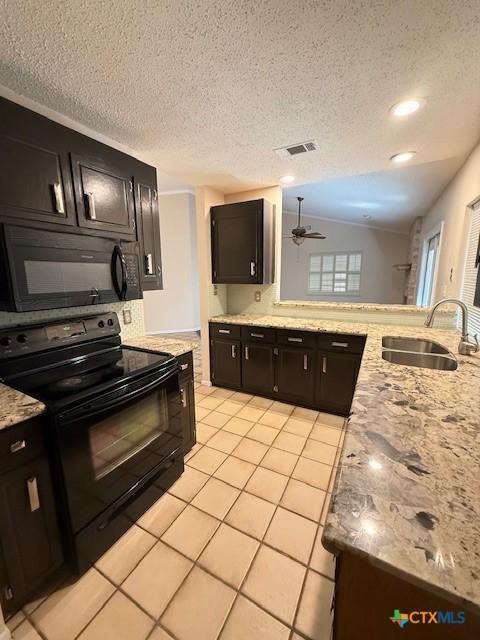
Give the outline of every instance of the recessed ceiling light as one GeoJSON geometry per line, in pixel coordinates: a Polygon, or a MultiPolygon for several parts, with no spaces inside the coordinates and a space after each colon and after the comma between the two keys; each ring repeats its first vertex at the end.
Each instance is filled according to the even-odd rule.
{"type": "Polygon", "coordinates": [[[405,152],[402,152],[391,156],[390,160],[395,163],[401,164],[402,163],[408,162],[410,160],[415,156],[416,152],[414,151],[409,151],[405,152]]]}
{"type": "Polygon", "coordinates": [[[410,100],[402,101],[392,106],[390,110],[392,114],[398,117],[402,117],[410,115],[417,111],[421,107],[424,105],[425,101],[422,99],[412,99],[410,100]]]}
{"type": "Polygon", "coordinates": [[[291,175],[285,175],[280,178],[280,181],[285,184],[292,183],[295,179],[295,177],[291,175]]]}

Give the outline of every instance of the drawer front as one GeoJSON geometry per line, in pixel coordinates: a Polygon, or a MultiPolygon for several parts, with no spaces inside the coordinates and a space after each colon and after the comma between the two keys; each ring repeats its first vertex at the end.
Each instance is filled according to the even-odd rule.
{"type": "Polygon", "coordinates": [[[273,343],[275,340],[275,330],[270,328],[259,327],[251,326],[242,326],[242,330],[241,334],[242,340],[253,342],[260,342],[273,343]]]}
{"type": "Polygon", "coordinates": [[[366,337],[348,334],[319,334],[317,345],[320,349],[326,349],[331,351],[351,353],[362,353],[365,342],[365,338],[366,337]]]}
{"type": "Polygon", "coordinates": [[[15,467],[43,453],[45,448],[44,441],[43,427],[41,418],[36,417],[0,431],[0,464],[2,469],[15,467]]]}
{"type": "Polygon", "coordinates": [[[188,352],[177,357],[177,361],[178,359],[180,369],[179,376],[183,378],[188,377],[193,377],[193,357],[192,352],[188,352]]]}
{"type": "Polygon", "coordinates": [[[308,347],[315,347],[316,334],[314,332],[310,332],[293,330],[277,330],[277,337],[278,343],[291,346],[308,347]]]}
{"type": "Polygon", "coordinates": [[[241,326],[239,325],[232,324],[210,323],[210,333],[211,337],[215,338],[230,339],[239,339],[241,335],[241,326]]]}

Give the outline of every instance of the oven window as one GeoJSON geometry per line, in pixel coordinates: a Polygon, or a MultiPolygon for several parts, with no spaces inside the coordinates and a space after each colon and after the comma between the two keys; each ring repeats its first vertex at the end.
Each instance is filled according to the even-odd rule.
{"type": "Polygon", "coordinates": [[[66,293],[90,291],[95,288],[100,291],[110,290],[112,285],[110,264],[105,262],[90,263],[86,262],[73,262],[26,260],[24,264],[28,294],[66,293]]]}
{"type": "Polygon", "coordinates": [[[168,413],[167,394],[164,389],[160,389],[154,394],[140,400],[94,425],[89,431],[91,456],[95,478],[99,480],[114,470],[140,451],[145,448],[161,434],[168,430],[168,413]]]}

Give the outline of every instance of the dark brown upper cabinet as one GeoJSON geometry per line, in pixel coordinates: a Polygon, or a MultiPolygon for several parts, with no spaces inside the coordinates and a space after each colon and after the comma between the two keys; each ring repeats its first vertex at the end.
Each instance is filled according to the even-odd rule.
{"type": "Polygon", "coordinates": [[[67,145],[60,126],[41,116],[0,98],[0,216],[14,223],[23,220],[34,222],[75,225],[75,216],[67,145]]]}
{"type": "Polygon", "coordinates": [[[272,205],[263,199],[249,201],[211,207],[212,283],[261,284],[267,284],[273,282],[273,243],[272,228],[273,222],[272,205]]]}
{"type": "Polygon", "coordinates": [[[154,290],[163,288],[163,284],[161,260],[161,248],[158,203],[158,198],[156,186],[156,169],[143,163],[138,163],[139,167],[135,175],[134,188],[135,207],[137,224],[137,230],[140,252],[140,265],[142,277],[142,286],[144,290],[154,290]]]}
{"type": "Polygon", "coordinates": [[[113,234],[119,237],[133,237],[135,233],[135,224],[133,190],[133,176],[132,167],[125,167],[110,161],[84,155],[82,156],[72,153],[71,156],[76,206],[79,226],[113,234]]]}

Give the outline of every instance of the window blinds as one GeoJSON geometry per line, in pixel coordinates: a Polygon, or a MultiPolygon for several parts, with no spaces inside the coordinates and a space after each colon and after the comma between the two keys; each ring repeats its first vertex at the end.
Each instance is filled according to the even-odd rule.
{"type": "Polygon", "coordinates": [[[475,261],[480,232],[480,201],[473,206],[472,217],[467,247],[467,253],[465,265],[461,299],[467,305],[469,312],[469,325],[468,330],[471,335],[478,333],[480,338],[480,308],[473,306],[473,301],[476,287],[477,275],[477,268],[475,268],[475,261]]]}

